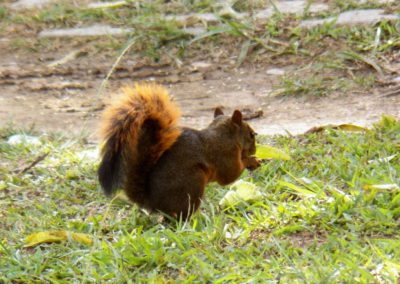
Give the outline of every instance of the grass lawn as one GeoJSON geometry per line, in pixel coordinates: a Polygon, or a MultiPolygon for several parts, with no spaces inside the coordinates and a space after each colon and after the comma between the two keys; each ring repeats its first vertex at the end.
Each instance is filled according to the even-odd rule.
{"type": "Polygon", "coordinates": [[[58,283],[171,283],[175,282],[220,283],[232,282],[239,283],[397,283],[400,270],[400,154],[400,123],[391,117],[385,117],[369,131],[356,132],[328,129],[321,132],[293,137],[285,136],[262,137],[259,142],[273,145],[289,153],[293,159],[289,161],[269,161],[253,173],[245,173],[242,178],[257,185],[263,194],[262,200],[249,204],[243,203],[224,211],[217,205],[229,188],[209,185],[201,210],[188,223],[160,221],[160,215],[149,215],[119,199],[111,200],[104,197],[96,179],[97,159],[93,157],[95,146],[81,141],[73,141],[60,136],[40,136],[40,143],[8,144],[8,138],[17,131],[3,128],[0,133],[0,282],[27,283],[53,282],[58,283]],[[91,246],[73,240],[25,247],[25,238],[30,234],[50,230],[63,230],[86,234],[94,241],[91,246]]]}

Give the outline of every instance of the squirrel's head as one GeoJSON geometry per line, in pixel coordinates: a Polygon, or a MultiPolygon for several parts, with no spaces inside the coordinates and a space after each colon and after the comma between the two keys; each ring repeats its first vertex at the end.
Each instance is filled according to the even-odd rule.
{"type": "MultiPolygon", "coordinates": [[[[241,146],[242,150],[242,155],[246,157],[251,156],[255,154],[256,148],[255,139],[256,133],[243,119],[243,115],[239,110],[235,110],[231,116],[227,116],[223,113],[222,109],[217,107],[214,112],[214,119],[210,126],[214,127],[220,130],[225,129],[228,135],[234,139],[241,146]]],[[[221,133],[220,131],[217,132],[221,133]]]]}

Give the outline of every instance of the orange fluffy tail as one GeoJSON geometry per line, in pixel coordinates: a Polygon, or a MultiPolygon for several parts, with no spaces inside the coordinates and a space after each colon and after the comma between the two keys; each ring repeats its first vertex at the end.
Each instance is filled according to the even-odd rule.
{"type": "Polygon", "coordinates": [[[171,101],[166,89],[161,86],[153,84],[137,84],[132,88],[128,87],[124,88],[121,98],[112,103],[104,112],[101,133],[104,144],[101,154],[102,158],[98,172],[100,184],[107,195],[111,195],[119,188],[123,188],[130,199],[142,205],[146,205],[146,179],[152,167],[166,150],[172,146],[181,134],[181,130],[176,126],[180,115],[178,107],[171,101]]]}

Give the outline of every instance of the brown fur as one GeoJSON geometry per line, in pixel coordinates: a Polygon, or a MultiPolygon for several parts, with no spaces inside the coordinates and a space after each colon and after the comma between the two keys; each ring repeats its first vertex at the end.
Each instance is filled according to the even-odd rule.
{"type": "Polygon", "coordinates": [[[136,84],[134,88],[128,87],[123,88],[123,94],[106,109],[103,115],[102,126],[100,134],[102,140],[106,141],[111,137],[115,135],[121,138],[118,145],[129,143],[132,149],[136,148],[136,144],[138,140],[139,131],[145,119],[150,118],[159,122],[162,130],[160,134],[160,142],[154,149],[154,153],[159,156],[174,143],[179,136],[181,131],[177,126],[178,121],[180,117],[180,111],[176,105],[171,101],[166,89],[159,85],[151,84],[136,84]]]}
{"type": "Polygon", "coordinates": [[[242,114],[236,110],[231,117],[223,115],[222,109],[215,109],[214,120],[207,128],[200,131],[188,128],[177,128],[177,122],[181,114],[176,106],[170,99],[167,92],[163,87],[156,85],[135,85],[135,88],[124,88],[122,97],[111,104],[106,110],[103,118],[102,137],[105,142],[102,152],[102,160],[98,171],[100,183],[107,194],[111,194],[119,188],[123,189],[131,200],[143,207],[153,210],[158,210],[175,217],[188,218],[200,205],[206,184],[215,181],[222,185],[229,184],[238,178],[245,168],[254,169],[259,166],[258,161],[252,156],[255,152],[255,145],[254,132],[246,122],[242,121],[242,114]]]}

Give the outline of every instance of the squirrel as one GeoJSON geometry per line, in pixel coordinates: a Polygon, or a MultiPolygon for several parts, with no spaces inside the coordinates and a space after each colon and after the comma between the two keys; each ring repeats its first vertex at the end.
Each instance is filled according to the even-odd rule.
{"type": "Polygon", "coordinates": [[[259,161],[253,156],[256,150],[255,141],[255,131],[242,119],[242,113],[236,109],[231,116],[226,116],[220,108],[216,108],[214,112],[214,119],[208,127],[202,130],[197,130],[178,126],[180,111],[176,104],[172,101],[166,89],[160,85],[143,83],[123,88],[121,97],[113,102],[105,109],[101,125],[101,137],[104,142],[101,152],[101,160],[98,171],[99,181],[106,195],[112,195],[117,189],[122,188],[130,200],[149,211],[161,211],[172,217],[186,219],[199,208],[204,192],[205,186],[210,182],[216,181],[221,185],[226,185],[231,183],[239,177],[245,168],[253,170],[260,166],[259,161]]]}

